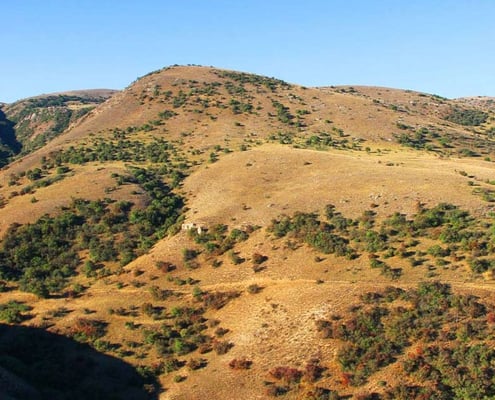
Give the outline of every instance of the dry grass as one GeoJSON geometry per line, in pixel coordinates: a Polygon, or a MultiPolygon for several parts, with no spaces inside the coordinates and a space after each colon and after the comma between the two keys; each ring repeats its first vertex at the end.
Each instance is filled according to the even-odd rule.
{"type": "MultiPolygon", "coordinates": [[[[35,192],[17,196],[10,199],[5,207],[0,210],[0,237],[4,234],[7,228],[14,222],[23,224],[33,222],[43,215],[59,212],[60,207],[68,205],[74,197],[94,200],[106,197],[118,200],[126,199],[138,205],[142,204],[147,200],[141,195],[132,194],[138,187],[132,184],[117,187],[115,179],[110,176],[114,173],[126,174],[126,170],[124,165],[120,163],[116,164],[75,166],[71,172],[62,180],[44,188],[37,188],[35,192]],[[37,202],[31,202],[34,197],[37,202]]],[[[0,187],[0,195],[9,199],[14,191],[19,192],[23,187],[33,183],[24,178],[19,185],[0,187]]]]}
{"type": "Polygon", "coordinates": [[[476,213],[484,213],[490,207],[478,197],[472,195],[472,187],[468,186],[467,179],[459,174],[459,170],[465,170],[483,180],[490,176],[492,169],[491,163],[481,161],[452,159],[444,160],[428,154],[395,150],[380,154],[367,154],[363,152],[344,152],[334,151],[324,152],[294,149],[275,145],[267,145],[248,152],[236,153],[223,157],[219,162],[202,168],[185,182],[184,189],[190,196],[188,219],[209,224],[220,223],[239,225],[248,223],[266,226],[272,219],[283,213],[291,214],[296,211],[319,211],[327,204],[334,204],[346,216],[357,217],[373,203],[379,206],[374,209],[380,217],[387,216],[396,211],[408,214],[414,213],[418,201],[430,206],[443,202],[450,202],[476,213]]]}
{"type": "MultiPolygon", "coordinates": [[[[223,339],[235,344],[226,355],[205,354],[208,368],[188,372],[185,382],[174,382],[174,374],[161,376],[165,391],[161,399],[265,399],[263,382],[270,368],[282,365],[301,366],[314,355],[333,361],[336,349],[320,341],[313,321],[330,313],[344,313],[361,293],[388,285],[390,281],[368,266],[368,261],[362,258],[350,261],[330,256],[315,260],[317,253],[306,246],[291,251],[284,240],[275,240],[264,230],[275,217],[300,211],[320,211],[331,202],[346,216],[354,218],[373,207],[379,219],[396,212],[413,214],[419,202],[431,207],[441,202],[453,203],[479,216],[486,215],[493,207],[473,194],[469,179],[486,188],[493,174],[492,163],[473,158],[440,158],[434,154],[402,149],[392,143],[397,121],[416,127],[425,126],[472,135],[440,119],[446,107],[433,98],[391,89],[355,87],[356,93],[341,93],[341,88],[307,89],[295,86],[270,95],[292,109],[308,109],[311,113],[305,117],[306,125],[298,134],[302,136],[329,129],[328,119],[352,138],[363,138],[372,151],[306,150],[264,142],[269,135],[285,128],[276,119],[266,116],[272,103],[266,94],[257,95],[252,103],[261,107],[258,115],[234,115],[227,109],[213,107],[207,111],[217,119],[179,109],[180,114],[150,134],[136,133],[131,139],[141,139],[156,136],[180,143],[181,151],[201,150],[205,153],[194,157],[189,154],[191,160],[205,160],[214,145],[237,149],[248,138],[262,142],[247,151],[221,155],[219,161],[194,168],[180,190],[187,200],[186,220],[210,226],[220,223],[233,228],[256,224],[262,227],[235,248],[246,261],[235,266],[226,254],[217,258],[223,262],[219,268],[212,268],[212,258],[200,255],[200,269],[188,270],[183,262],[182,249],[196,246],[185,233],[161,240],[150,251],[127,266],[122,274],[95,281],[81,277],[77,280],[89,288],[78,298],[38,300],[32,295],[18,292],[0,293],[0,303],[14,298],[33,305],[34,318],[27,323],[41,325],[47,313],[63,306],[71,312],[50,322],[52,331],[66,332],[74,321],[92,310],[91,317],[109,322],[107,340],[118,343],[142,339],[140,332],[126,329],[124,324],[130,320],[143,326],[155,326],[159,323],[142,314],[131,318],[109,313],[109,309],[129,308],[153,301],[148,289],[153,285],[180,293],[182,297],[159,303],[168,309],[192,298],[193,285],[179,286],[167,277],[191,278],[204,290],[239,290],[243,294],[218,311],[208,311],[207,318],[220,320],[229,331],[223,339]],[[228,367],[229,360],[244,357],[254,362],[249,370],[237,371],[228,367]],[[260,272],[253,272],[251,258],[255,252],[269,257],[260,272]],[[157,261],[166,261],[178,266],[174,272],[162,273],[156,266],[157,261]],[[246,289],[254,283],[263,288],[259,294],[249,294],[246,289]],[[391,110],[390,103],[408,110],[404,113],[391,110]],[[461,176],[460,170],[473,177],[461,176]]],[[[78,125],[37,152],[22,159],[0,173],[0,194],[7,198],[18,187],[8,187],[9,175],[39,166],[40,157],[58,148],[91,141],[90,133],[109,138],[111,128],[143,125],[170,107],[153,98],[153,87],[177,91],[180,84],[192,80],[214,82],[220,80],[209,68],[179,67],[145,77],[94,110],[78,125]]],[[[56,210],[74,197],[127,199],[139,204],[147,199],[131,194],[135,187],[128,184],[106,194],[116,184],[111,174],[125,170],[123,162],[74,167],[73,176],[35,192],[37,202],[31,203],[32,194],[12,198],[0,212],[0,236],[12,222],[27,223],[56,210]]],[[[461,269],[437,271],[440,278],[476,293],[494,293],[491,281],[484,282],[461,269]]],[[[425,278],[425,270],[401,265],[405,269],[399,285],[412,286],[425,278]]],[[[145,363],[153,363],[160,359],[150,350],[145,363]]],[[[328,377],[322,384],[339,385],[336,377],[328,377]]],[[[136,365],[144,363],[134,355],[126,360],[136,365]]],[[[382,371],[393,384],[393,370],[382,371]]],[[[228,98],[224,90],[219,97],[227,104],[228,98]]]]}

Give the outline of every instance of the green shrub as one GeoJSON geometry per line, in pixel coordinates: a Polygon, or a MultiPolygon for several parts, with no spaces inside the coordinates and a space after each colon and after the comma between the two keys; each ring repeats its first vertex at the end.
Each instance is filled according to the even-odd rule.
{"type": "Polygon", "coordinates": [[[183,258],[184,261],[190,261],[195,259],[198,255],[199,254],[197,250],[193,249],[186,248],[182,250],[183,258]]]}
{"type": "Polygon", "coordinates": [[[20,323],[30,316],[24,313],[32,309],[31,307],[21,303],[14,300],[12,300],[7,303],[0,304],[0,320],[9,323],[20,323]]]}
{"type": "Polygon", "coordinates": [[[470,109],[465,109],[457,107],[454,107],[451,111],[445,118],[448,121],[458,124],[466,126],[478,126],[487,121],[488,115],[486,112],[480,110],[470,109]]]}

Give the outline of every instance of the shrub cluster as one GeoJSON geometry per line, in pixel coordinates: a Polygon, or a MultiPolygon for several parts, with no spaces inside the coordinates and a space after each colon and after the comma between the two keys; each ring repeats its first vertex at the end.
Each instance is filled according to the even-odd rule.
{"type": "Polygon", "coordinates": [[[458,124],[466,126],[478,126],[484,123],[488,118],[488,114],[484,111],[473,109],[464,109],[456,107],[451,110],[451,112],[444,118],[448,121],[458,124]]]}
{"type": "Polygon", "coordinates": [[[364,252],[368,257],[371,268],[378,268],[384,276],[394,279],[401,277],[402,270],[386,263],[383,259],[409,259],[411,266],[415,267],[421,265],[430,258],[435,265],[444,266],[463,259],[473,272],[480,273],[495,269],[495,229],[492,221],[474,218],[467,212],[449,203],[441,203],[429,209],[418,204],[418,212],[410,217],[396,213],[378,223],[372,210],[366,210],[361,217],[353,220],[346,218],[336,211],[333,205],[326,206],[324,218],[316,213],[304,213],[298,212],[291,216],[283,215],[273,220],[268,229],[276,238],[286,237],[292,241],[305,242],[319,252],[344,256],[350,259],[356,258],[364,252]],[[432,240],[438,243],[430,245],[427,252],[412,249],[424,241],[430,244],[432,240]]]}
{"type": "Polygon", "coordinates": [[[444,399],[485,398],[495,395],[495,385],[492,378],[495,373],[495,353],[487,341],[494,338],[493,318],[486,305],[473,295],[453,294],[449,285],[438,282],[419,283],[416,289],[406,290],[390,287],[380,292],[370,292],[362,296],[363,305],[353,308],[350,316],[344,319],[338,318],[317,321],[317,328],[324,337],[341,342],[338,358],[342,371],[349,383],[355,386],[362,386],[372,374],[384,367],[400,360],[405,376],[401,380],[421,382],[418,386],[404,384],[386,391],[381,395],[375,394],[375,398],[392,399],[401,394],[413,399],[425,398],[425,394],[444,399]]]}
{"type": "Polygon", "coordinates": [[[151,200],[146,208],[135,208],[131,202],[123,201],[114,203],[108,200],[98,200],[92,201],[76,199],[58,215],[54,216],[45,215],[33,224],[11,226],[7,232],[0,251],[0,276],[5,280],[19,281],[21,289],[45,297],[52,293],[60,292],[66,284],[67,278],[75,274],[80,263],[78,254],[82,250],[89,250],[90,262],[85,264],[84,271],[88,276],[95,276],[99,263],[119,260],[122,266],[133,260],[137,255],[146,251],[154,242],[160,238],[178,221],[183,205],[182,198],[174,194],[155,171],[138,168],[133,168],[128,179],[135,181],[147,192],[151,200]]]}

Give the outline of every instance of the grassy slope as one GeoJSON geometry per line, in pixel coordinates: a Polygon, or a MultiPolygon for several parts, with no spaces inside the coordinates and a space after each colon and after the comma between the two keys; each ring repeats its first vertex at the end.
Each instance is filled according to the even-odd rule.
{"type": "MultiPolygon", "coordinates": [[[[227,224],[230,228],[256,224],[262,227],[234,249],[247,259],[242,265],[234,265],[227,255],[222,256],[223,265],[215,270],[206,256],[200,256],[201,268],[188,270],[182,260],[182,249],[196,246],[185,233],[159,241],[151,251],[125,267],[125,274],[96,281],[79,279],[90,288],[79,298],[38,300],[33,295],[17,292],[1,293],[2,302],[13,298],[26,301],[34,307],[29,324],[44,324],[43,318],[62,305],[70,310],[67,315],[51,320],[53,330],[67,331],[76,318],[85,316],[85,309],[95,310],[91,316],[109,321],[108,341],[120,343],[141,338],[141,333],[124,329],[126,320],[150,326],[158,324],[143,314],[132,318],[111,314],[109,310],[154,302],[147,289],[153,285],[183,293],[183,299],[158,302],[170,310],[173,304],[190,301],[193,285],[178,286],[167,277],[193,278],[203,290],[240,290],[243,294],[220,310],[207,311],[207,317],[218,319],[230,332],[224,337],[235,345],[227,355],[204,354],[209,363],[207,368],[193,372],[183,369],[180,374],[189,376],[184,383],[173,382],[173,374],[160,377],[167,390],[162,398],[179,399],[208,398],[230,398],[234,390],[238,399],[262,398],[268,369],[280,365],[302,366],[311,356],[318,355],[331,365],[336,349],[319,338],[313,321],[329,313],[345,313],[349,304],[357,301],[360,293],[389,285],[391,281],[370,268],[364,258],[351,261],[329,255],[317,263],[315,251],[304,245],[295,251],[288,249],[283,240],[275,240],[265,230],[273,217],[298,211],[319,211],[330,202],[346,216],[356,218],[373,205],[379,219],[397,212],[413,214],[418,201],[431,207],[439,202],[452,202],[480,217],[487,214],[491,205],[472,193],[471,180],[484,187],[490,187],[483,181],[492,179],[492,163],[479,158],[455,158],[457,147],[436,152],[415,151],[397,146],[393,134],[399,132],[398,122],[413,128],[425,127],[469,140],[477,137],[479,129],[466,129],[441,119],[449,109],[449,102],[416,93],[380,88],[279,88],[273,93],[265,88],[245,84],[248,94],[231,96],[222,85],[213,96],[191,96],[185,106],[176,108],[162,93],[171,90],[174,98],[179,90],[188,91],[208,83],[226,81],[209,68],[178,67],[145,77],[94,110],[81,122],[43,148],[13,164],[0,175],[0,193],[6,200],[17,187],[8,186],[9,175],[37,167],[42,157],[59,148],[90,143],[96,137],[109,138],[114,127],[144,126],[166,109],[178,113],[150,132],[136,131],[131,139],[148,140],[152,136],[163,137],[179,145],[185,157],[202,165],[193,167],[181,190],[187,200],[187,220],[211,226],[217,223],[227,224]],[[334,149],[319,151],[280,144],[268,136],[281,131],[293,130],[296,143],[304,143],[305,138],[334,127],[343,130],[349,145],[358,139],[364,139],[360,150],[334,149]],[[278,120],[272,99],[286,105],[294,117],[299,109],[311,112],[303,116],[304,127],[297,129],[278,120]],[[261,108],[254,114],[233,114],[229,104],[232,97],[261,108]],[[243,372],[229,370],[227,363],[233,358],[244,356],[253,361],[253,369],[243,372]],[[251,267],[251,257],[256,251],[268,256],[265,270],[255,273],[251,267]],[[156,261],[171,261],[178,269],[168,275],[158,272],[156,261]],[[264,288],[260,294],[248,294],[245,289],[254,282],[264,288]],[[210,152],[216,152],[221,159],[214,163],[207,163],[210,152]],[[195,97],[210,102],[208,109],[200,106],[195,97]],[[214,146],[236,150],[226,156],[214,146]],[[219,101],[227,108],[214,107],[219,101]],[[248,151],[237,151],[244,144],[248,151]]],[[[124,162],[105,163],[92,163],[73,167],[73,176],[35,192],[37,203],[31,203],[32,194],[13,197],[0,212],[0,231],[4,231],[11,222],[26,223],[69,202],[71,197],[106,198],[105,188],[112,185],[111,173],[126,171],[124,162]]],[[[466,268],[438,270],[436,277],[472,292],[491,296],[491,282],[474,276],[466,268]]],[[[398,283],[406,288],[425,278],[427,270],[404,265],[404,273],[398,283]]],[[[375,390],[378,379],[394,384],[393,371],[386,370],[366,387],[375,390]]],[[[129,199],[134,186],[125,186],[110,195],[118,199],[129,199]]],[[[133,355],[127,360],[134,364],[152,363],[157,355],[151,349],[144,361],[133,355]]],[[[352,389],[340,387],[336,377],[329,376],[322,383],[352,394],[352,389]]]]}

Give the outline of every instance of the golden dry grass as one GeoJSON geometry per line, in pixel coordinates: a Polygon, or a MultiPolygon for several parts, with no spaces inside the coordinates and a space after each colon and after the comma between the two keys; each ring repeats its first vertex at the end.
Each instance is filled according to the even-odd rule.
{"type": "MultiPolygon", "coordinates": [[[[92,317],[109,321],[108,341],[119,342],[141,339],[140,332],[126,330],[124,325],[128,318],[109,313],[109,309],[126,308],[152,301],[148,288],[153,285],[183,293],[183,301],[191,300],[192,285],[178,286],[167,277],[193,278],[203,290],[238,290],[243,294],[219,311],[209,311],[207,317],[221,320],[221,326],[230,329],[225,339],[234,342],[233,350],[222,356],[207,354],[208,367],[198,371],[180,371],[188,378],[183,382],[174,382],[174,374],[162,376],[163,399],[264,399],[264,381],[269,368],[280,365],[301,366],[311,357],[317,355],[333,361],[336,349],[319,340],[313,321],[330,313],[343,313],[363,292],[390,285],[391,281],[370,268],[366,259],[347,260],[330,256],[315,261],[316,252],[304,245],[295,250],[288,249],[285,239],[276,240],[265,231],[271,220],[282,214],[320,211],[328,204],[334,204],[345,216],[355,218],[372,207],[380,219],[397,212],[413,215],[419,202],[430,207],[442,202],[453,203],[477,216],[486,216],[493,207],[474,194],[469,182],[488,188],[487,180],[493,180],[493,163],[474,158],[441,158],[433,153],[405,150],[392,142],[399,122],[415,127],[424,127],[468,135],[474,134],[440,119],[448,106],[429,96],[387,88],[355,87],[355,93],[342,93],[340,88],[311,89],[295,86],[275,93],[257,93],[252,103],[261,108],[257,115],[233,115],[229,109],[212,107],[205,113],[193,113],[190,106],[175,110],[179,114],[149,134],[137,131],[130,139],[142,140],[154,135],[172,141],[192,160],[205,160],[215,144],[237,150],[242,143],[249,143],[251,150],[222,154],[216,163],[205,163],[193,169],[180,190],[187,202],[186,220],[210,227],[222,223],[232,228],[256,225],[262,227],[235,248],[246,261],[235,266],[226,255],[219,257],[223,264],[213,269],[211,257],[200,255],[200,269],[190,270],[183,264],[183,248],[196,246],[185,232],[160,241],[147,253],[126,266],[123,274],[96,281],[80,277],[78,281],[89,287],[80,298],[39,300],[32,295],[18,292],[0,293],[0,303],[10,299],[23,300],[34,306],[32,324],[44,324],[43,316],[63,305],[71,312],[51,322],[53,331],[67,331],[75,319],[85,315],[86,309],[93,310],[92,317]],[[307,109],[306,124],[298,133],[301,137],[337,126],[352,138],[362,138],[371,151],[332,150],[318,151],[265,142],[268,136],[286,127],[267,113],[273,113],[272,98],[287,105],[294,114],[297,109],[307,109]],[[231,371],[228,361],[244,356],[254,361],[250,371],[231,371]],[[251,259],[254,252],[269,256],[263,271],[253,272],[251,259]],[[167,261],[177,265],[177,270],[167,276],[156,268],[156,261],[167,261]],[[259,294],[249,294],[245,291],[253,283],[263,288],[259,294]],[[192,157],[192,149],[205,152],[192,157]],[[391,109],[390,104],[402,108],[402,112],[391,109]]],[[[171,106],[152,97],[155,86],[176,92],[190,81],[213,82],[221,80],[210,68],[178,67],[145,77],[94,110],[77,125],[42,149],[22,159],[0,173],[0,194],[7,198],[19,187],[8,187],[9,175],[39,166],[41,157],[58,148],[91,142],[93,136],[108,138],[112,129],[143,125],[171,106]]],[[[12,222],[25,223],[56,210],[74,197],[93,199],[108,197],[142,203],[146,199],[131,194],[135,187],[128,184],[106,194],[115,184],[112,173],[125,171],[124,163],[94,164],[74,167],[73,175],[53,185],[36,191],[37,202],[31,203],[32,194],[13,197],[0,212],[0,236],[12,222]]],[[[437,277],[472,292],[493,296],[493,281],[475,277],[463,267],[456,269],[438,269],[437,277]]],[[[407,287],[425,279],[426,268],[414,268],[403,264],[404,273],[397,284],[407,287]]],[[[136,365],[158,361],[157,355],[151,352],[144,361],[132,356],[128,361],[136,365]]],[[[132,320],[147,327],[158,323],[140,314],[132,320]]],[[[228,103],[228,96],[223,89],[216,99],[228,103]]],[[[390,384],[394,382],[393,371],[383,370],[390,384]]],[[[339,386],[337,377],[331,376],[324,383],[339,386]]],[[[163,303],[168,309],[180,301],[163,303]]]]}
{"type": "Polygon", "coordinates": [[[465,171],[483,181],[490,178],[493,170],[492,163],[470,159],[440,159],[434,155],[396,149],[378,154],[368,154],[364,152],[320,151],[295,149],[278,145],[266,145],[249,151],[223,156],[220,161],[203,167],[185,181],[184,188],[189,197],[187,220],[208,224],[221,223],[239,225],[250,223],[265,226],[275,217],[283,213],[290,214],[296,211],[321,211],[326,204],[334,204],[345,216],[356,217],[375,204],[375,211],[382,217],[396,212],[413,214],[418,201],[429,206],[442,202],[450,202],[477,214],[485,214],[491,207],[480,198],[472,195],[472,187],[468,186],[468,179],[460,175],[459,171],[465,171]]]}
{"type": "Polygon", "coordinates": [[[45,214],[52,214],[60,211],[60,207],[68,205],[74,198],[82,198],[90,200],[100,199],[106,197],[118,200],[126,199],[133,202],[137,205],[143,204],[147,199],[143,196],[132,193],[138,188],[133,184],[117,187],[115,179],[110,176],[114,173],[126,173],[125,167],[121,162],[102,166],[97,164],[81,166],[75,166],[71,172],[62,180],[44,188],[37,188],[34,194],[29,193],[12,197],[12,192],[19,192],[21,188],[30,184],[26,177],[18,185],[14,186],[3,185],[0,189],[0,195],[9,200],[5,207],[0,210],[0,235],[1,237],[12,223],[18,223],[23,224],[33,222],[45,214]]]}

